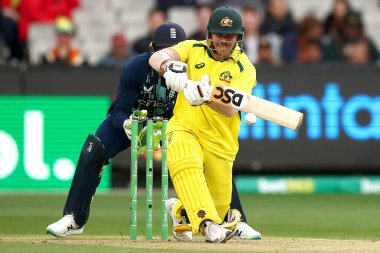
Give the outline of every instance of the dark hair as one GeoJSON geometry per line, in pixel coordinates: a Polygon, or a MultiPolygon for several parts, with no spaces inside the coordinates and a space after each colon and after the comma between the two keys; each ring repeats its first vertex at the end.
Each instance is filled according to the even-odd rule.
{"type": "Polygon", "coordinates": [[[150,9],[148,13],[148,15],[150,18],[153,14],[158,13],[162,13],[166,21],[168,17],[167,12],[167,11],[163,9],[158,7],[153,7],[155,8],[150,9]]]}
{"type": "Polygon", "coordinates": [[[349,27],[361,29],[363,28],[363,24],[362,19],[360,13],[352,11],[345,16],[344,21],[344,25],[347,27],[349,27]]]}
{"type": "Polygon", "coordinates": [[[204,3],[200,4],[197,4],[195,7],[198,12],[200,9],[207,8],[211,10],[212,11],[214,10],[214,6],[210,3],[204,3]]]}
{"type": "Polygon", "coordinates": [[[247,5],[243,7],[242,12],[251,12],[258,13],[258,11],[256,7],[249,5],[247,5]]]}

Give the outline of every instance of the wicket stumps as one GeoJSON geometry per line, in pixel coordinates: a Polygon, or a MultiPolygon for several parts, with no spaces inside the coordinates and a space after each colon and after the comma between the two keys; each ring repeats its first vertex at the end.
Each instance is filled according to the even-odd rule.
{"type": "Polygon", "coordinates": [[[153,240],[153,145],[154,123],[160,121],[162,122],[161,130],[162,136],[162,149],[161,172],[161,240],[168,240],[168,215],[165,208],[165,202],[168,198],[168,170],[166,158],[167,148],[166,142],[164,136],[166,130],[167,120],[160,117],[149,118],[143,117],[132,118],[131,143],[131,166],[130,189],[130,240],[137,240],[137,199],[138,177],[138,160],[139,138],[139,133],[143,126],[143,123],[146,123],[146,147],[145,151],[146,155],[146,215],[145,213],[146,229],[145,234],[146,240],[153,240]]]}

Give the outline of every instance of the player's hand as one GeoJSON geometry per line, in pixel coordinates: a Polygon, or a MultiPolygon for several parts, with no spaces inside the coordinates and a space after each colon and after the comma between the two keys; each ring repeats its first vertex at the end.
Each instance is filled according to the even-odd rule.
{"type": "Polygon", "coordinates": [[[227,221],[224,221],[222,225],[221,226],[227,229],[232,230],[236,227],[236,226],[241,220],[241,214],[239,210],[235,209],[230,209],[227,213],[227,221]]]}
{"type": "Polygon", "coordinates": [[[147,115],[147,110],[140,110],[142,111],[136,110],[131,114],[129,118],[124,121],[123,126],[125,132],[128,138],[129,139],[131,140],[132,123],[132,119],[135,117],[146,117],[147,115]]]}
{"type": "Polygon", "coordinates": [[[164,72],[165,70],[164,76],[167,87],[168,87],[173,90],[178,92],[183,91],[188,81],[188,77],[186,72],[187,70],[187,64],[179,61],[169,61],[165,66],[164,72]]]}
{"type": "MultiPolygon", "coordinates": [[[[162,125],[162,121],[158,121],[153,124],[153,150],[159,150],[160,148],[160,142],[162,138],[162,134],[161,129],[162,125]]],[[[140,132],[138,136],[138,144],[139,146],[138,150],[138,154],[142,154],[145,153],[146,149],[146,137],[147,127],[145,126],[140,132]]]]}
{"type": "Polygon", "coordinates": [[[123,126],[125,133],[128,139],[131,140],[131,133],[132,135],[131,131],[132,127],[131,124],[132,126],[132,121],[129,119],[128,119],[124,121],[123,126]]]}
{"type": "Polygon", "coordinates": [[[194,106],[205,104],[209,102],[210,100],[211,92],[211,88],[209,85],[209,76],[207,75],[203,75],[200,82],[196,82],[189,80],[185,89],[184,90],[184,94],[186,99],[189,103],[190,104],[194,106]]]}

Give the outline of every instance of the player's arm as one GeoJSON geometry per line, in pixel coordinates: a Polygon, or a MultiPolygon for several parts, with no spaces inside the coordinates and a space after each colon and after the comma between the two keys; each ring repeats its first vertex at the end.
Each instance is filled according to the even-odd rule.
{"type": "Polygon", "coordinates": [[[174,49],[170,48],[166,48],[156,52],[150,57],[149,62],[152,68],[154,68],[159,74],[164,76],[167,87],[178,92],[182,91],[186,85],[188,81],[188,77],[186,72],[187,70],[187,64],[180,61],[180,56],[174,49]]]}
{"type": "Polygon", "coordinates": [[[233,108],[227,108],[223,105],[215,103],[209,103],[208,106],[215,111],[224,115],[228,117],[232,117],[234,115],[238,112],[238,110],[233,108]]]}
{"type": "Polygon", "coordinates": [[[215,111],[224,115],[230,117],[237,113],[239,110],[231,107],[227,107],[217,103],[212,103],[211,95],[214,87],[209,85],[209,75],[203,75],[200,81],[195,81],[189,80],[184,90],[184,95],[187,101],[193,106],[206,105],[215,111]]]}
{"type": "Polygon", "coordinates": [[[153,69],[154,68],[161,76],[164,74],[165,69],[165,65],[170,61],[179,61],[180,57],[178,53],[174,50],[170,48],[166,48],[153,53],[149,60],[149,63],[153,69]]]}

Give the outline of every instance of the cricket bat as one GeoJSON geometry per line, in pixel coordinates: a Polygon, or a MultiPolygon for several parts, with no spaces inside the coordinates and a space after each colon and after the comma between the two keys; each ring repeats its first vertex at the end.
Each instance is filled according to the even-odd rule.
{"type": "Polygon", "coordinates": [[[303,117],[303,113],[294,110],[283,106],[258,97],[251,95],[245,93],[236,89],[226,86],[216,84],[213,88],[210,99],[212,102],[220,104],[225,106],[234,108],[247,113],[252,113],[259,117],[263,119],[294,130],[298,130],[302,123],[303,117]]]}

